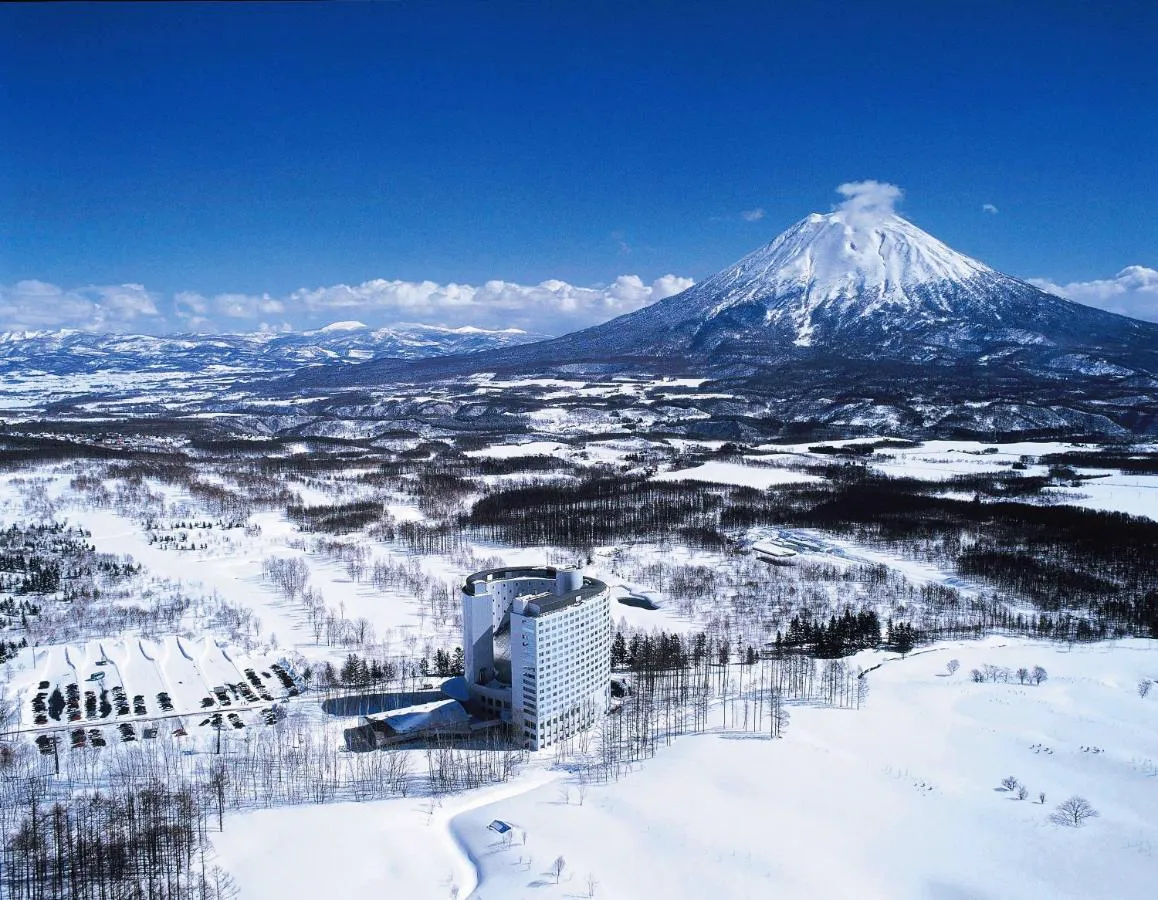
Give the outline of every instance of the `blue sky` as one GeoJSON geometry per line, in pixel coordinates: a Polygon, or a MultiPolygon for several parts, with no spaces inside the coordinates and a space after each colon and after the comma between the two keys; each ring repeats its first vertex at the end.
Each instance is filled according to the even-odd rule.
{"type": "Polygon", "coordinates": [[[1152,55],[1158,4],[1151,2],[906,3],[440,2],[224,5],[3,5],[0,20],[0,328],[64,325],[125,330],[305,328],[341,318],[461,322],[466,305],[481,325],[501,324],[526,292],[525,324],[556,332],[632,308],[719,270],[812,211],[828,211],[842,182],[876,178],[905,188],[900,212],[947,243],[1012,275],[1043,280],[1079,299],[1158,319],[1158,77],[1152,55]],[[477,297],[506,296],[491,317],[480,302],[456,305],[456,286],[498,281],[477,297]]]}

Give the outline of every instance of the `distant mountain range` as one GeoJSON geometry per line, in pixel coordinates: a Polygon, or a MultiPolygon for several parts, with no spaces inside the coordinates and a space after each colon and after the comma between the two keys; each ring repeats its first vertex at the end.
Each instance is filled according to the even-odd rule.
{"type": "Polygon", "coordinates": [[[64,375],[99,372],[195,372],[286,373],[305,366],[357,364],[382,357],[411,360],[437,355],[467,353],[504,347],[543,338],[517,329],[490,331],[472,327],[453,328],[425,325],[410,325],[373,329],[359,322],[339,322],[314,331],[280,334],[205,335],[197,334],[162,336],[92,333],[72,330],[0,332],[0,373],[64,375]]]}
{"type": "MultiPolygon", "coordinates": [[[[630,397],[569,397],[563,389],[538,399],[497,387],[482,398],[464,376],[491,373],[518,378],[547,375],[578,381],[637,375],[684,375],[708,380],[703,397],[664,401],[663,428],[704,435],[745,439],[804,432],[933,435],[1103,436],[1158,435],[1158,326],[1061,299],[962,255],[897,215],[866,217],[844,210],[810,215],[735,264],[679,294],[592,328],[548,340],[522,331],[414,326],[377,329],[346,321],[307,333],[155,337],[64,332],[0,334],[0,374],[197,373],[248,376],[245,396],[207,400],[212,411],[262,408],[256,397],[318,419],[404,422],[418,434],[498,422],[495,427],[537,428],[536,422],[566,420],[574,403],[579,417],[618,414],[623,422],[653,415],[630,397]],[[442,381],[441,401],[430,400],[425,386],[442,381]]],[[[109,388],[137,398],[123,382],[109,388]]]]}

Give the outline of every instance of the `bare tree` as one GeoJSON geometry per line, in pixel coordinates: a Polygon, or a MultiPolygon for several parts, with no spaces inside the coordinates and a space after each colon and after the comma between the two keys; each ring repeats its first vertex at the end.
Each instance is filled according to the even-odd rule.
{"type": "Polygon", "coordinates": [[[587,896],[592,899],[595,896],[598,883],[593,874],[589,873],[586,880],[587,892],[587,896]]]}
{"type": "Polygon", "coordinates": [[[950,659],[946,665],[947,673],[951,676],[957,672],[961,664],[958,659],[950,659]]]}
{"type": "Polygon", "coordinates": [[[1148,679],[1143,679],[1138,682],[1137,689],[1138,696],[1144,699],[1148,694],[1152,688],[1153,682],[1148,679]]]}
{"type": "Polygon", "coordinates": [[[1044,805],[1046,798],[1046,792],[1040,792],[1038,796],[1039,802],[1042,805],[1044,805]]]}
{"type": "Polygon", "coordinates": [[[1016,795],[1018,799],[1023,801],[1028,798],[1029,793],[1028,788],[1023,785],[1019,785],[1016,790],[1016,795]]]}
{"type": "Polygon", "coordinates": [[[1035,685],[1039,685],[1049,677],[1045,669],[1039,665],[1034,667],[1031,672],[1031,679],[1035,685]]]}
{"type": "Polygon", "coordinates": [[[1089,819],[1100,815],[1085,798],[1076,795],[1069,798],[1057,806],[1050,818],[1054,823],[1070,827],[1080,827],[1089,819]]]}
{"type": "Polygon", "coordinates": [[[555,877],[555,883],[558,884],[563,873],[566,867],[566,862],[564,857],[560,854],[552,863],[550,869],[551,874],[555,877]]]}
{"type": "Polygon", "coordinates": [[[1001,785],[1006,791],[1013,791],[1017,789],[1019,785],[1019,782],[1017,778],[1013,776],[1009,776],[1002,780],[1001,785]]]}
{"type": "Polygon", "coordinates": [[[1024,667],[1020,667],[1015,671],[1020,684],[1025,684],[1030,676],[1029,670],[1024,667]]]}
{"type": "Polygon", "coordinates": [[[778,686],[774,686],[771,691],[769,697],[770,736],[774,738],[780,738],[788,724],[790,716],[785,704],[783,692],[778,686]]]}

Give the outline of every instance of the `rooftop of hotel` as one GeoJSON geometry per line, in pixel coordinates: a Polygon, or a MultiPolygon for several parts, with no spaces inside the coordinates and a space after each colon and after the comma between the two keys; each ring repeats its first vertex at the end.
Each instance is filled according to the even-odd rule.
{"type": "MultiPolygon", "coordinates": [[[[604,582],[583,575],[581,587],[561,594],[544,592],[525,598],[527,602],[526,614],[535,617],[557,611],[603,594],[608,588],[604,582]]],[[[556,580],[559,571],[570,571],[559,567],[541,566],[511,567],[488,570],[472,574],[466,578],[463,590],[468,595],[475,595],[477,584],[524,578],[556,580]]]]}

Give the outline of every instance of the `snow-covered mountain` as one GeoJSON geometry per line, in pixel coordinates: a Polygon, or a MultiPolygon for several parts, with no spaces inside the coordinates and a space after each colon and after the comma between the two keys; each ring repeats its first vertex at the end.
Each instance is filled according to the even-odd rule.
{"type": "Polygon", "coordinates": [[[378,358],[414,359],[506,347],[542,337],[516,329],[489,331],[472,327],[450,328],[427,325],[408,325],[374,330],[359,322],[340,322],[309,332],[276,334],[150,336],[146,335],[98,334],[74,330],[0,332],[0,373],[11,372],[27,375],[41,372],[60,375],[93,372],[181,372],[220,371],[285,373],[299,367],[323,364],[352,364],[378,358]]]}
{"type": "Polygon", "coordinates": [[[288,391],[411,383],[487,371],[507,375],[649,373],[702,376],[748,404],[710,411],[722,435],[809,425],[839,430],[887,429],[928,434],[1153,433],[1158,430],[1158,326],[1064,300],[957,252],[899,216],[840,211],[810,215],[730,267],[675,296],[584,331],[494,352],[410,362],[378,360],[361,367],[321,368],[287,382],[288,391]]]}
{"type": "MultiPolygon", "coordinates": [[[[886,363],[916,368],[940,379],[942,367],[981,367],[1043,377],[1077,375],[1107,378],[1158,374],[1158,326],[1061,299],[961,254],[897,215],[862,217],[850,211],[808,216],[733,265],[677,295],[595,327],[558,338],[500,351],[483,358],[453,357],[420,365],[422,372],[515,371],[590,364],[693,370],[704,374],[781,373],[785,365],[823,367],[839,385],[841,370],[861,378],[866,365],[878,371],[886,363]]],[[[337,376],[340,381],[401,377],[412,368],[385,361],[337,376]]]]}
{"type": "Polygon", "coordinates": [[[676,354],[716,366],[738,364],[762,366],[793,360],[831,357],[911,363],[1000,361],[1048,370],[1108,374],[1158,370],[1158,325],[1137,321],[1058,298],[959,253],[896,214],[864,222],[845,212],[810,215],[737,263],[676,296],[594,328],[523,350],[566,357],[669,356],[676,354]]]}

